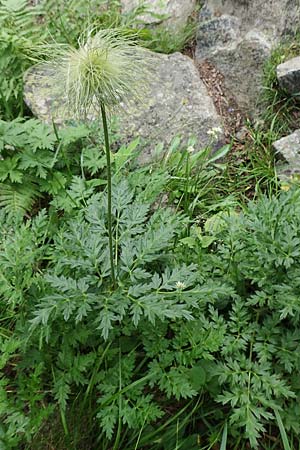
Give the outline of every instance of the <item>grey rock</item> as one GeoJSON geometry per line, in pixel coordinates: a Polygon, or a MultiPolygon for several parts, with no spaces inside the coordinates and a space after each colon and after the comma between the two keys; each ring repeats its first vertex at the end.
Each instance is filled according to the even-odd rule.
{"type": "Polygon", "coordinates": [[[295,57],[277,66],[277,76],[279,84],[282,88],[292,95],[300,95],[300,57],[295,57]]]}
{"type": "Polygon", "coordinates": [[[283,160],[288,163],[292,163],[299,158],[300,163],[300,130],[296,130],[296,131],[289,135],[278,140],[273,143],[273,146],[276,152],[276,155],[283,160]]]}
{"type": "MultiPolygon", "coordinates": [[[[221,72],[224,77],[224,85],[231,97],[234,97],[240,109],[251,114],[255,114],[258,109],[257,102],[261,92],[262,88],[263,73],[262,68],[271,53],[271,44],[264,34],[257,30],[249,31],[245,36],[238,36],[237,29],[231,26],[226,36],[234,36],[234,30],[237,37],[219,45],[220,37],[226,33],[221,30],[217,35],[214,46],[209,49],[198,42],[196,53],[196,60],[201,63],[203,60],[207,60],[211,63],[221,72]]],[[[228,23],[227,16],[219,18],[219,23],[228,23]]],[[[231,23],[237,24],[238,22],[231,21],[231,23]]]]}
{"type": "MultiPolygon", "coordinates": [[[[151,83],[150,89],[142,104],[131,103],[124,105],[118,116],[120,124],[120,134],[125,141],[138,136],[148,143],[141,158],[142,163],[151,160],[156,145],[162,143],[167,146],[175,135],[182,135],[182,142],[187,142],[190,136],[196,136],[199,149],[211,143],[211,138],[207,133],[212,127],[221,127],[221,121],[204,84],[200,79],[198,71],[190,58],[179,53],[169,55],[157,55],[157,61],[155,79],[151,83]]],[[[51,70],[47,73],[37,67],[30,70],[26,75],[24,93],[26,102],[36,116],[49,123],[53,121],[58,124],[62,124],[66,117],[65,99],[57,98],[47,84],[47,79],[51,74],[51,70]]]]}
{"type": "Polygon", "coordinates": [[[242,126],[237,132],[234,137],[236,141],[243,143],[245,143],[249,135],[249,131],[247,127],[246,126],[242,126]]]}
{"type": "Polygon", "coordinates": [[[240,20],[236,17],[228,15],[222,15],[224,16],[213,18],[201,23],[200,24],[197,35],[197,44],[196,55],[197,59],[203,59],[211,54],[220,50],[220,49],[227,50],[231,47],[235,47],[240,33],[240,20]]]}
{"type": "Polygon", "coordinates": [[[296,130],[295,132],[274,142],[273,145],[276,155],[280,162],[277,166],[277,171],[279,178],[283,180],[292,177],[296,173],[300,173],[300,130],[296,130]]]}
{"type": "Polygon", "coordinates": [[[273,48],[279,43],[282,37],[295,32],[300,24],[300,0],[205,0],[204,5],[200,11],[196,53],[196,60],[200,63],[204,60],[211,62],[225,76],[225,86],[235,98],[240,108],[246,112],[255,116],[259,110],[257,101],[262,91],[263,66],[269,57],[273,48]]]}
{"type": "Polygon", "coordinates": [[[147,24],[158,24],[162,22],[168,27],[171,28],[183,27],[187,23],[188,19],[195,9],[196,0],[121,0],[122,13],[127,13],[141,5],[145,5],[147,12],[139,16],[140,19],[147,24]]]}
{"type": "Polygon", "coordinates": [[[277,40],[286,35],[294,33],[298,30],[300,17],[300,4],[299,0],[205,0],[204,5],[200,13],[200,21],[205,20],[209,17],[219,17],[225,14],[236,16],[241,20],[241,27],[243,32],[246,33],[253,29],[259,30],[268,36],[277,40]]]}
{"type": "Polygon", "coordinates": [[[241,109],[255,115],[255,111],[259,109],[258,101],[262,92],[263,74],[263,67],[266,60],[271,56],[271,45],[265,35],[259,31],[255,30],[250,30],[238,44],[236,49],[224,54],[221,60],[220,70],[225,76],[225,85],[231,94],[235,97],[237,102],[241,109]]]}

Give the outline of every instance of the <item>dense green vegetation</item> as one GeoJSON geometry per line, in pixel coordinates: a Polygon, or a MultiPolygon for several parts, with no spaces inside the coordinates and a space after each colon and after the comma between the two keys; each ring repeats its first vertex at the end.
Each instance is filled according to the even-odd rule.
{"type": "Polygon", "coordinates": [[[100,0],[44,1],[31,8],[25,0],[0,0],[0,417],[0,449],[203,450],[240,450],[254,448],[269,450],[296,450],[300,448],[300,302],[300,192],[296,182],[282,186],[276,176],[272,142],[298,124],[290,119],[298,108],[295,99],[289,99],[277,87],[274,72],[275,65],[298,50],[296,44],[287,44],[276,51],[266,68],[266,91],[262,121],[253,126],[249,121],[246,142],[237,148],[235,139],[212,156],[210,148],[201,149],[193,139],[185,146],[177,136],[158,161],[142,167],[136,163],[143,146],[138,137],[129,144],[121,143],[114,120],[110,124],[112,179],[112,228],[115,280],[111,277],[109,251],[109,229],[107,203],[107,168],[104,137],[97,124],[80,122],[58,129],[35,119],[23,104],[23,72],[38,60],[45,58],[52,40],[75,45],[82,29],[120,28],[139,37],[140,44],[159,52],[179,51],[193,35],[193,24],[173,35],[163,30],[144,29],[137,19],[140,9],[129,15],[121,16],[118,1],[105,2],[100,0]]]}

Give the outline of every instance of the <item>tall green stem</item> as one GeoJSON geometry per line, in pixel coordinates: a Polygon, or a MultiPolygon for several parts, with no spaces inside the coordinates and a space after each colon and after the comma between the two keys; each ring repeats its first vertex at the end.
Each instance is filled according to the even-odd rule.
{"type": "Polygon", "coordinates": [[[110,147],[106,113],[104,104],[101,102],[101,110],[102,120],[104,132],[104,137],[106,154],[107,166],[107,190],[108,194],[107,196],[108,218],[108,226],[109,248],[110,258],[111,274],[112,282],[115,287],[115,276],[114,259],[113,250],[112,227],[112,191],[111,182],[112,178],[111,173],[110,147]]]}

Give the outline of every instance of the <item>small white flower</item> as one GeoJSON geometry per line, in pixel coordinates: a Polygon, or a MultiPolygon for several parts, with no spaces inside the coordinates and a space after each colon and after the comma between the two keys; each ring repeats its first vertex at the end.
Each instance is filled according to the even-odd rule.
{"type": "Polygon", "coordinates": [[[177,281],[175,287],[176,285],[176,289],[179,290],[183,290],[185,287],[186,289],[186,287],[185,283],[181,282],[182,281],[177,281]]]}
{"type": "Polygon", "coordinates": [[[207,131],[207,135],[211,136],[214,139],[218,139],[219,135],[222,134],[223,131],[221,127],[215,127],[211,128],[211,129],[207,131]]]}
{"type": "Polygon", "coordinates": [[[195,152],[195,150],[193,146],[189,146],[188,145],[187,152],[191,154],[195,152]]]}

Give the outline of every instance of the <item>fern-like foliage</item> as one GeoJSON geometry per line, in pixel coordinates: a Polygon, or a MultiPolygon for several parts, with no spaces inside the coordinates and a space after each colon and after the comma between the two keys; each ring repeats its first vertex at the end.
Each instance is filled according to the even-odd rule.
{"type": "MultiPolygon", "coordinates": [[[[113,187],[114,262],[116,270],[116,286],[111,283],[108,253],[107,202],[105,192],[91,193],[86,180],[74,177],[71,187],[75,201],[73,213],[50,217],[43,211],[35,218],[17,222],[0,210],[0,305],[3,319],[1,323],[0,390],[1,438],[8,448],[18,447],[41,424],[43,391],[47,391],[47,402],[59,407],[64,426],[68,428],[69,406],[81,401],[82,411],[90,404],[92,420],[107,448],[117,445],[120,434],[138,432],[152,421],[161,420],[171,404],[180,405],[205,395],[202,408],[195,400],[195,415],[220,427],[228,421],[228,442],[257,449],[270,428],[276,433],[278,414],[288,436],[299,436],[300,411],[299,407],[300,345],[299,332],[300,190],[292,190],[275,198],[263,197],[239,213],[222,215],[222,226],[212,226],[213,219],[205,229],[210,242],[204,245],[202,233],[186,237],[187,220],[170,209],[153,210],[149,204],[140,201],[143,193],[139,182],[136,191],[121,177],[113,187]]],[[[189,429],[197,431],[199,420],[189,421],[189,429]]],[[[132,448],[133,439],[129,438],[127,448],[132,448]]]]}
{"type": "Polygon", "coordinates": [[[45,29],[38,25],[36,18],[39,13],[38,9],[34,8],[25,0],[0,0],[0,51],[1,55],[0,60],[0,118],[12,119],[24,111],[23,92],[23,83],[22,79],[24,71],[32,64],[31,58],[32,48],[37,46],[45,37],[45,29]]]}
{"type": "Polygon", "coordinates": [[[228,312],[227,331],[221,352],[223,356],[216,371],[223,391],[217,398],[225,405],[230,405],[231,411],[230,420],[233,434],[240,435],[241,429],[253,448],[257,448],[262,435],[269,423],[275,420],[274,410],[280,410],[288,430],[292,429],[299,434],[299,427],[295,426],[294,415],[296,411],[294,406],[299,400],[299,391],[294,382],[294,374],[300,374],[300,360],[296,354],[300,344],[299,335],[299,303],[300,221],[300,197],[298,189],[287,194],[283,193],[277,198],[262,197],[257,203],[252,202],[244,214],[231,216],[227,221],[229,226],[222,232],[220,238],[225,241],[219,245],[218,253],[222,261],[222,271],[235,287],[237,296],[228,312]]]}
{"type": "Polygon", "coordinates": [[[14,214],[30,214],[33,206],[38,198],[47,195],[51,197],[57,196],[55,203],[57,208],[69,210],[93,192],[93,188],[99,184],[96,180],[86,181],[76,175],[80,170],[80,152],[84,150],[77,148],[77,142],[81,143],[90,135],[90,130],[87,126],[67,127],[58,133],[51,127],[36,119],[30,119],[25,121],[21,119],[10,121],[0,120],[0,206],[14,214]],[[89,191],[84,193],[86,185],[90,187],[89,191]],[[69,186],[69,190],[64,189],[69,186]]]}
{"type": "Polygon", "coordinates": [[[224,320],[218,318],[216,311],[212,307],[210,314],[211,322],[203,315],[208,303],[230,298],[234,292],[226,284],[204,283],[195,264],[179,263],[174,252],[174,240],[184,231],[186,220],[181,216],[168,209],[160,209],[151,213],[149,204],[140,203],[139,197],[124,178],[114,185],[112,199],[114,242],[114,259],[116,270],[117,286],[111,285],[108,249],[107,214],[107,199],[104,193],[85,196],[78,180],[74,181],[86,205],[78,214],[62,224],[58,232],[54,235],[49,256],[49,264],[43,278],[43,293],[31,312],[30,332],[39,342],[56,346],[56,337],[62,333],[62,341],[59,345],[59,357],[53,360],[55,378],[53,392],[63,416],[72,397],[73,385],[90,386],[88,391],[95,390],[98,396],[97,419],[107,438],[112,440],[119,419],[130,428],[138,428],[152,420],[162,417],[163,413],[149,389],[156,386],[168,396],[178,399],[196,397],[201,388],[192,367],[195,362],[211,359],[211,351],[219,351],[226,329],[224,320]],[[145,367],[136,380],[135,369],[138,360],[143,352],[149,359],[149,370],[145,367]],[[173,342],[165,337],[169,329],[177,338],[173,342]],[[101,356],[104,348],[108,350],[103,367],[101,356]],[[85,359],[78,348],[84,344],[86,348],[85,359]],[[90,380],[92,366],[98,367],[90,380]],[[195,349],[191,355],[188,350],[191,346],[195,349]],[[94,349],[99,347],[100,354],[94,349]]]}
{"type": "Polygon", "coordinates": [[[51,269],[46,279],[49,284],[49,294],[42,299],[32,322],[34,326],[51,324],[63,317],[65,321],[73,320],[78,323],[88,319],[92,321],[95,332],[107,340],[116,323],[120,323],[126,317],[130,317],[135,327],[144,317],[153,323],[158,319],[179,318],[192,319],[192,310],[198,307],[187,291],[196,283],[195,266],[172,267],[174,263],[171,252],[173,239],[180,229],[179,217],[167,210],[155,212],[148,220],[149,206],[139,204],[133,201],[133,193],[123,181],[115,187],[113,197],[113,211],[115,219],[114,233],[115,237],[115,260],[120,288],[111,290],[109,278],[108,239],[106,224],[106,196],[94,196],[88,201],[88,205],[81,218],[68,222],[55,239],[52,258],[55,270],[51,269]],[[177,283],[183,279],[187,290],[179,294],[177,283]],[[167,264],[172,264],[169,268],[161,269],[167,264]]]}
{"type": "Polygon", "coordinates": [[[29,212],[36,200],[37,200],[38,196],[37,186],[34,184],[27,181],[27,184],[9,183],[0,183],[0,207],[4,209],[6,213],[12,216],[21,216],[25,215],[28,210],[29,212]]]}

